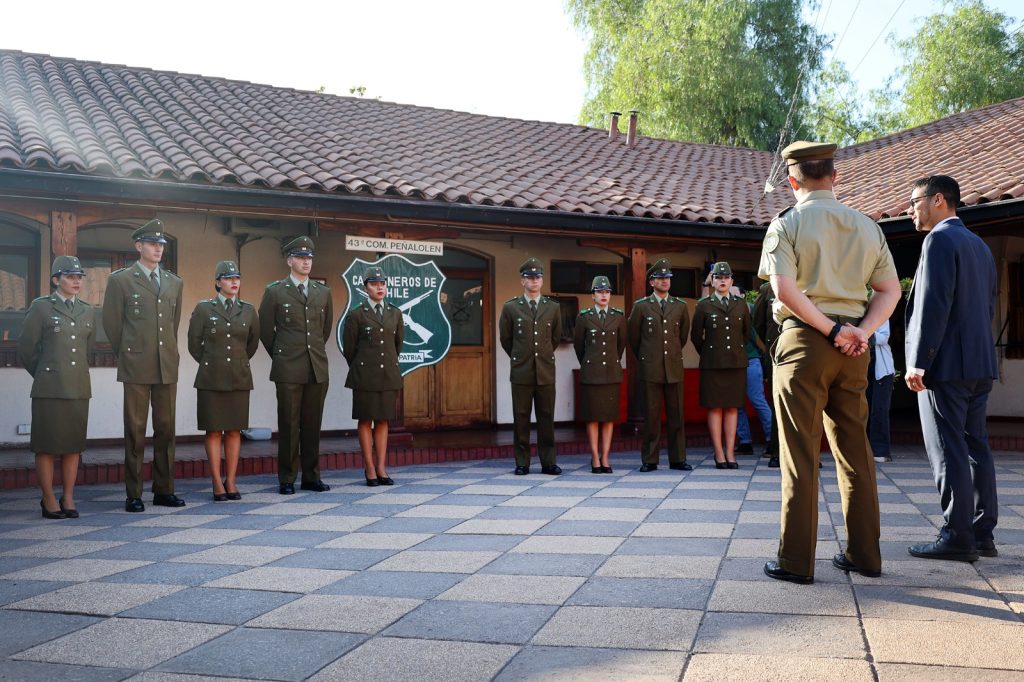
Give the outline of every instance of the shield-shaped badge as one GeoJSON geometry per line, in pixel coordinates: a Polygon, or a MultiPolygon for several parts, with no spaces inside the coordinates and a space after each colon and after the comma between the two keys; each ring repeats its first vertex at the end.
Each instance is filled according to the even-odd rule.
{"type": "Polygon", "coordinates": [[[416,369],[438,363],[446,356],[450,348],[452,335],[450,323],[442,308],[441,293],[445,278],[433,260],[418,265],[399,254],[389,254],[373,263],[356,258],[341,276],[347,288],[348,306],[346,313],[339,321],[336,333],[337,342],[341,350],[345,318],[350,312],[364,303],[368,297],[363,279],[364,270],[372,266],[381,267],[388,282],[386,301],[401,310],[405,329],[403,345],[399,357],[400,370],[403,376],[416,369]]]}

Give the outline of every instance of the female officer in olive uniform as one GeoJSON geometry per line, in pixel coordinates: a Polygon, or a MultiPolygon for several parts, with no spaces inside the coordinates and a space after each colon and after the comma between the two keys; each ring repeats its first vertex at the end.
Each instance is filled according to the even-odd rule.
{"type": "Polygon", "coordinates": [[[393,485],[393,481],[386,473],[388,422],[396,418],[398,393],[404,385],[399,365],[399,357],[404,337],[403,315],[398,308],[384,301],[387,291],[386,279],[381,268],[373,266],[364,271],[364,284],[368,297],[358,307],[350,309],[347,314],[340,343],[342,352],[349,365],[346,387],[353,389],[352,417],[357,421],[358,436],[363,457],[366,482],[368,486],[393,485]]]}
{"type": "Polygon", "coordinates": [[[260,337],[259,319],[255,307],[237,298],[241,277],[237,264],[232,261],[221,261],[215,268],[214,286],[218,293],[213,299],[199,301],[192,313],[188,330],[188,350],[199,366],[194,385],[198,392],[197,408],[198,428],[206,432],[205,443],[213,486],[213,498],[216,502],[242,499],[235,482],[240,452],[241,430],[248,427],[250,394],[253,384],[249,361],[258,349],[260,337]],[[225,462],[225,479],[221,478],[221,457],[222,431],[225,462]]]}
{"type": "Polygon", "coordinates": [[[87,355],[93,351],[96,323],[94,309],[78,298],[84,273],[78,258],[71,256],[59,256],[53,262],[51,270],[52,295],[33,300],[26,316],[23,331],[18,342],[18,354],[23,365],[33,377],[32,397],[32,423],[30,447],[35,454],[37,475],[42,493],[42,517],[50,519],[78,518],[73,496],[81,450],[85,448],[91,387],[87,355]],[[54,456],[61,456],[63,495],[58,501],[53,491],[54,456]]]}
{"type": "Polygon", "coordinates": [[[606,276],[597,276],[592,283],[592,294],[595,306],[584,310],[578,316],[574,331],[574,346],[580,365],[579,381],[581,386],[579,411],[579,418],[585,422],[592,456],[592,473],[613,473],[608,460],[615,420],[619,417],[622,371],[620,361],[627,344],[627,327],[626,318],[621,309],[609,307],[611,284],[606,276]]]}
{"type": "Polygon", "coordinates": [[[733,283],[732,272],[727,262],[717,262],[712,269],[712,294],[697,302],[690,337],[700,357],[700,403],[708,410],[708,424],[713,444],[716,467],[720,469],[737,469],[734,452],[738,410],[744,406],[746,399],[746,368],[748,363],[745,346],[750,334],[750,312],[744,297],[729,295],[733,283]],[[723,429],[726,437],[723,449],[723,429]]]}

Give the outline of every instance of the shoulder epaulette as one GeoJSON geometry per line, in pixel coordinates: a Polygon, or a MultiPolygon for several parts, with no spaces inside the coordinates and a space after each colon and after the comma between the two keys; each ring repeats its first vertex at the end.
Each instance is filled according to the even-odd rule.
{"type": "Polygon", "coordinates": [[[129,269],[131,266],[127,266],[118,269],[111,272],[111,275],[117,274],[125,271],[129,269]]]}
{"type": "Polygon", "coordinates": [[[161,272],[168,275],[180,280],[181,278],[173,272],[168,270],[162,269],[161,268],[161,272]]]}
{"type": "Polygon", "coordinates": [[[776,219],[780,218],[793,209],[793,205],[784,209],[777,214],[774,219],[776,219]]]}
{"type": "Polygon", "coordinates": [[[711,298],[710,294],[709,296],[702,297],[698,299],[698,302],[702,302],[706,300],[710,300],[711,298]]]}
{"type": "Polygon", "coordinates": [[[519,297],[517,296],[510,299],[505,303],[512,303],[516,301],[519,297]]]}
{"type": "Polygon", "coordinates": [[[33,302],[34,303],[38,301],[47,300],[51,300],[51,298],[52,294],[50,295],[40,296],[34,299],[33,302]]]}
{"type": "Polygon", "coordinates": [[[644,296],[634,301],[634,304],[638,304],[645,301],[647,298],[647,296],[644,296]]]}
{"type": "Polygon", "coordinates": [[[266,288],[269,289],[280,284],[284,280],[276,280],[278,281],[273,281],[267,284],[266,288]]]}
{"type": "Polygon", "coordinates": [[[623,310],[619,308],[612,307],[611,309],[610,307],[611,312],[614,313],[624,314],[623,310]]]}
{"type": "Polygon", "coordinates": [[[587,308],[579,312],[580,315],[586,315],[591,313],[591,309],[589,308],[587,308]]]}
{"type": "Polygon", "coordinates": [[[679,303],[685,304],[686,303],[684,299],[680,297],[673,297],[674,300],[679,303]]]}

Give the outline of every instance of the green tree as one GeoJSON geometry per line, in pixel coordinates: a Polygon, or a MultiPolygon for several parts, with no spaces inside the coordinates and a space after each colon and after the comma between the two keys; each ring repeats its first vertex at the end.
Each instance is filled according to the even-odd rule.
{"type": "Polygon", "coordinates": [[[903,124],[914,126],[963,111],[996,103],[1024,95],[1024,31],[1011,29],[1015,21],[1001,12],[989,10],[981,0],[959,0],[944,3],[944,12],[925,18],[919,31],[909,39],[894,41],[903,58],[903,66],[896,72],[903,85],[901,99],[903,124]]]}
{"type": "Polygon", "coordinates": [[[609,111],[640,109],[640,128],[644,135],[774,150],[796,96],[794,127],[799,127],[807,108],[807,96],[821,67],[822,36],[801,18],[802,0],[568,0],[567,7],[576,25],[590,40],[584,66],[588,92],[580,117],[582,125],[605,126],[609,111]]]}

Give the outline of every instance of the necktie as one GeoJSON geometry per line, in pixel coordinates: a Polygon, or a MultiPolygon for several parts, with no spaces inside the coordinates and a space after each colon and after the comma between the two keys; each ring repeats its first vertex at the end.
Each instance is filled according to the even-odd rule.
{"type": "Polygon", "coordinates": [[[225,304],[226,309],[229,314],[232,310],[233,306],[233,300],[231,299],[226,299],[225,304]]]}
{"type": "Polygon", "coordinates": [[[664,314],[666,305],[666,301],[667,300],[663,299],[660,301],[660,305],[662,313],[664,314]]]}
{"type": "Polygon", "coordinates": [[[378,317],[382,322],[383,318],[382,311],[382,307],[379,303],[375,305],[375,311],[378,317]]]}
{"type": "Polygon", "coordinates": [[[155,288],[159,291],[160,285],[159,278],[155,270],[150,273],[150,279],[155,288]]]}
{"type": "Polygon", "coordinates": [[[537,308],[537,302],[534,300],[530,300],[529,304],[530,306],[533,317],[536,318],[537,308]]]}
{"type": "Polygon", "coordinates": [[[606,311],[602,309],[602,310],[599,311],[599,315],[600,321],[603,324],[605,322],[606,316],[606,311]]]}
{"type": "Polygon", "coordinates": [[[304,283],[300,283],[298,286],[298,290],[300,294],[300,296],[301,294],[305,300],[306,296],[306,288],[304,283]]]}
{"type": "Polygon", "coordinates": [[[69,312],[73,309],[74,303],[73,299],[68,299],[64,302],[67,308],[69,312]]]}

